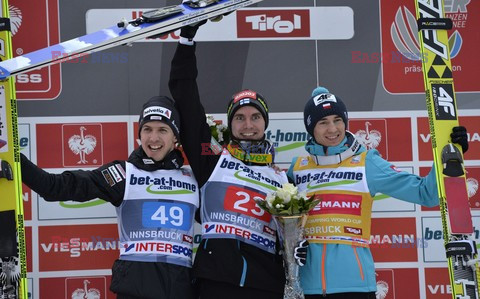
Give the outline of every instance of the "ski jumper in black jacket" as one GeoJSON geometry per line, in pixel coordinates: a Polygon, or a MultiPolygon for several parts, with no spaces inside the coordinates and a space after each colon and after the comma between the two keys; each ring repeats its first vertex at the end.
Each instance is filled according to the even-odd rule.
{"type": "Polygon", "coordinates": [[[198,187],[190,170],[182,167],[183,161],[181,153],[176,149],[169,151],[161,161],[155,161],[147,156],[143,149],[140,147],[131,153],[127,161],[114,161],[91,171],[76,170],[64,172],[60,174],[49,174],[21,155],[22,177],[23,182],[47,201],[87,201],[98,197],[109,202],[117,208],[120,240],[120,258],[113,264],[110,290],[117,294],[119,299],[149,298],[154,299],[195,299],[191,273],[191,244],[193,240],[193,229],[194,215],[198,206],[198,187]],[[186,214],[181,223],[193,223],[180,228],[171,228],[153,223],[147,228],[142,225],[142,212],[154,212],[159,206],[180,208],[186,214]],[[164,187],[173,187],[172,180],[177,187],[180,182],[191,190],[189,195],[182,197],[175,195],[158,195],[162,190],[156,190],[156,186],[161,185],[159,189],[169,189],[164,187]],[[184,249],[176,256],[172,250],[164,250],[170,247],[184,249]],[[129,234],[140,233],[149,233],[148,237],[134,237],[129,234]],[[186,243],[180,241],[187,234],[192,238],[186,243]],[[140,180],[151,181],[140,185],[140,180]],[[146,205],[155,207],[147,211],[146,205]],[[137,249],[139,244],[144,245],[143,249],[137,249]]]}
{"type": "MultiPolygon", "coordinates": [[[[207,239],[203,238],[195,256],[193,274],[200,286],[201,299],[233,298],[283,298],[283,292],[285,280],[282,258],[275,252],[268,252],[257,247],[233,238],[213,238],[207,239]]],[[[169,86],[179,112],[183,126],[181,132],[182,145],[200,187],[204,186],[208,182],[220,159],[224,159],[225,151],[223,155],[212,154],[208,149],[211,138],[210,128],[206,122],[206,115],[200,100],[196,79],[198,73],[195,52],[196,46],[178,44],[177,49],[172,62],[169,86]]],[[[214,199],[202,197],[202,206],[206,202],[214,199]]],[[[271,167],[264,165],[261,169],[266,169],[271,167]]]]}

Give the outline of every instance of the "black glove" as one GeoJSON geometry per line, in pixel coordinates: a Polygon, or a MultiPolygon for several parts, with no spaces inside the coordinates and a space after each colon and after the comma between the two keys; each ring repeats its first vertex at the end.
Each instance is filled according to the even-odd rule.
{"type": "Polygon", "coordinates": [[[207,22],[207,20],[204,20],[197,23],[190,25],[185,26],[181,28],[180,36],[186,38],[190,41],[192,41],[195,36],[197,31],[199,27],[207,22]]]}
{"type": "Polygon", "coordinates": [[[12,169],[10,165],[7,161],[3,160],[0,160],[0,178],[5,178],[8,180],[13,180],[13,174],[12,169]]]}
{"type": "Polygon", "coordinates": [[[309,244],[310,243],[306,240],[303,240],[299,242],[295,248],[294,253],[294,257],[296,261],[296,263],[300,266],[304,266],[306,262],[307,256],[307,251],[309,244]]]}
{"type": "Polygon", "coordinates": [[[454,144],[455,143],[459,144],[462,148],[462,151],[464,155],[467,151],[469,147],[468,143],[467,132],[466,128],[462,126],[457,126],[452,129],[452,133],[450,134],[451,140],[454,144]]]}

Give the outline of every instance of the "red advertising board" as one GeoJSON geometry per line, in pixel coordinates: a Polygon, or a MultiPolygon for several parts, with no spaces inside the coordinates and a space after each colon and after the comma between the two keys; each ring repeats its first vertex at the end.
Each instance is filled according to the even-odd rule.
{"type": "MultiPolygon", "coordinates": [[[[380,0],[381,35],[383,84],[385,89],[391,93],[423,93],[424,89],[421,59],[427,60],[435,58],[419,55],[418,30],[416,24],[414,1],[408,0],[391,1],[387,0],[380,0]]],[[[477,30],[480,26],[480,1],[446,1],[445,10],[446,16],[452,19],[454,28],[449,31],[450,55],[452,59],[452,69],[455,82],[455,88],[457,92],[478,92],[480,88],[479,80],[471,80],[479,75],[480,61],[477,57],[477,46],[480,40],[477,30]]]]}
{"type": "Polygon", "coordinates": [[[389,299],[420,298],[419,293],[418,269],[405,268],[405,269],[375,269],[377,285],[376,299],[389,299]]]}
{"type": "Polygon", "coordinates": [[[26,248],[27,268],[27,272],[32,272],[32,257],[33,259],[32,250],[32,227],[28,226],[26,226],[25,229],[25,238],[26,248]]]}
{"type": "MultiPolygon", "coordinates": [[[[459,123],[467,128],[469,140],[469,149],[463,158],[466,160],[480,160],[480,116],[465,116],[459,118],[459,123]]],[[[418,137],[419,157],[420,161],[433,161],[433,157],[431,143],[431,138],[428,124],[428,120],[425,116],[417,119],[418,133],[417,139],[418,137]]],[[[452,132],[445,132],[445,134],[449,134],[452,132]]]]}
{"type": "Polygon", "coordinates": [[[22,195],[23,201],[24,215],[24,219],[25,221],[32,220],[32,192],[30,188],[24,184],[22,184],[22,195]]]}
{"type": "Polygon", "coordinates": [[[371,251],[375,262],[418,262],[417,247],[423,246],[423,242],[416,235],[416,218],[373,218],[372,221],[370,245],[371,251]]]}
{"type": "Polygon", "coordinates": [[[45,168],[61,168],[98,167],[108,162],[115,160],[127,160],[128,153],[127,123],[122,122],[120,123],[88,123],[66,124],[37,124],[36,128],[37,132],[37,156],[38,166],[45,168]]]}
{"type": "Polygon", "coordinates": [[[39,298],[101,298],[112,299],[116,298],[115,294],[110,291],[109,288],[111,281],[111,276],[83,276],[81,277],[66,277],[44,278],[40,278],[39,283],[40,294],[39,298]]]}
{"type": "Polygon", "coordinates": [[[385,119],[351,119],[349,122],[349,131],[355,134],[360,141],[369,149],[377,149],[384,159],[391,161],[412,161],[411,118],[387,118],[385,119]]]}
{"type": "MultiPolygon", "coordinates": [[[[59,23],[58,0],[48,0],[30,1],[10,0],[10,14],[12,25],[12,32],[13,36],[12,40],[14,56],[18,56],[59,43],[59,23]]],[[[61,77],[60,64],[55,65],[35,70],[22,74],[16,76],[16,84],[17,98],[33,100],[40,99],[54,99],[60,94],[61,88],[61,77]]]]}
{"type": "Polygon", "coordinates": [[[425,274],[426,296],[427,299],[452,299],[452,294],[448,270],[447,268],[425,268],[425,274]]]}
{"type": "MultiPolygon", "coordinates": [[[[466,167],[467,191],[469,199],[470,205],[471,210],[480,210],[480,193],[479,189],[480,175],[480,166],[473,166],[471,167],[466,167]]],[[[420,176],[427,176],[431,168],[420,167],[420,176]]],[[[430,207],[432,208],[422,206],[422,211],[432,211],[439,210],[439,207],[430,207]]]]}
{"type": "Polygon", "coordinates": [[[118,243],[118,232],[116,224],[93,224],[91,225],[48,226],[40,226],[38,233],[39,267],[39,271],[54,271],[77,270],[102,269],[111,269],[114,261],[119,256],[118,243]]]}

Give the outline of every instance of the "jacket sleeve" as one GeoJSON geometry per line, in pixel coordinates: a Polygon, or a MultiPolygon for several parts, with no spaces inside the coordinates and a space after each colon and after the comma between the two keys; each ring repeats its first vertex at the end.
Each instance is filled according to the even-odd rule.
{"type": "Polygon", "coordinates": [[[111,202],[114,206],[119,206],[123,200],[125,188],[125,178],[118,176],[116,181],[109,172],[109,167],[118,167],[114,164],[118,164],[125,169],[125,161],[117,161],[104,165],[97,169],[89,171],[78,170],[70,171],[66,171],[60,174],[51,174],[38,167],[22,154],[21,157],[21,163],[22,181],[34,191],[44,198],[47,201],[66,201],[70,200],[75,201],[82,202],[98,198],[111,202]]]}
{"type": "Polygon", "coordinates": [[[401,200],[431,207],[438,206],[439,202],[435,172],[433,166],[430,172],[426,177],[422,177],[402,171],[397,171],[392,164],[380,157],[379,152],[375,150],[371,150],[367,152],[366,161],[366,169],[367,183],[372,197],[377,193],[382,193],[401,200]]]}
{"type": "Polygon", "coordinates": [[[289,167],[289,168],[286,173],[289,183],[296,185],[294,176],[293,171],[293,169],[295,165],[298,158],[299,157],[296,157],[292,158],[292,161],[289,167]]]}
{"type": "Polygon", "coordinates": [[[214,154],[210,149],[211,132],[206,120],[204,108],[201,103],[196,79],[198,73],[195,52],[196,45],[192,46],[178,44],[177,48],[172,61],[169,83],[169,87],[176,104],[175,104],[180,114],[181,126],[180,134],[181,144],[200,187],[204,185],[210,176],[220,156],[214,154]]]}

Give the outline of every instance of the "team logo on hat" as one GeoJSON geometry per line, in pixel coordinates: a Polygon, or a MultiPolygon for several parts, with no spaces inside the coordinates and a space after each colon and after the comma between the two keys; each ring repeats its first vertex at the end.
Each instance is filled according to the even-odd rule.
{"type": "MultiPolygon", "coordinates": [[[[248,90],[240,92],[236,95],[233,101],[233,103],[235,103],[245,98],[256,99],[257,97],[257,93],[253,91],[248,90]]],[[[242,106],[242,103],[241,104],[242,106]]]]}
{"type": "Polygon", "coordinates": [[[160,115],[165,117],[169,119],[171,118],[171,110],[168,109],[164,107],[158,106],[152,106],[146,108],[143,113],[143,118],[144,118],[150,115],[160,115]]]}
{"type": "MultiPolygon", "coordinates": [[[[336,97],[332,94],[321,94],[317,96],[313,98],[313,99],[315,106],[317,106],[325,102],[337,102],[337,101],[336,97]]],[[[323,106],[325,108],[331,108],[329,107],[325,107],[325,103],[323,106]]]]}

